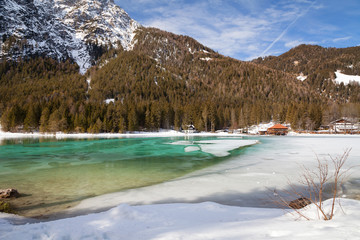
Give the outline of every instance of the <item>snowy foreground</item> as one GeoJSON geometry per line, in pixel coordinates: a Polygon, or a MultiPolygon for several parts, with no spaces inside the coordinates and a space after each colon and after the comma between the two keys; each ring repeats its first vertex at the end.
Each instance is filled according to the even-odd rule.
{"type": "MultiPolygon", "coordinates": [[[[360,212],[360,201],[341,199],[342,209],[338,206],[333,220],[328,221],[320,220],[313,205],[304,210],[304,214],[313,219],[309,221],[301,219],[292,212],[287,213],[280,209],[232,207],[209,202],[194,204],[168,204],[133,206],[122,204],[105,212],[48,222],[19,225],[13,225],[9,219],[16,221],[15,216],[0,214],[0,239],[122,239],[126,240],[157,239],[171,240],[180,239],[192,240],[205,239],[232,239],[236,240],[249,239],[360,239],[360,220],[358,216],[360,212]]],[[[330,201],[326,201],[326,208],[330,209],[330,201]]]]}

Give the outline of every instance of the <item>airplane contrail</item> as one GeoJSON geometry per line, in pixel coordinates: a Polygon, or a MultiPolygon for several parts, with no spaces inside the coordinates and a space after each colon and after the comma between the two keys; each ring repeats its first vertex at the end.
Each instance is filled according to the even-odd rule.
{"type": "Polygon", "coordinates": [[[261,55],[261,56],[265,56],[265,55],[274,45],[275,44],[285,35],[290,28],[290,27],[296,23],[299,18],[307,14],[307,13],[310,9],[316,2],[315,0],[303,13],[298,15],[285,29],[269,46],[265,49],[261,55]]]}

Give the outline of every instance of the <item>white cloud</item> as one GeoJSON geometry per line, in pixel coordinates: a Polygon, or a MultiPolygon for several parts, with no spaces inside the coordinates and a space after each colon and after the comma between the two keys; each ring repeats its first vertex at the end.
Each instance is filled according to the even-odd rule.
{"type": "Polygon", "coordinates": [[[348,37],[344,37],[333,39],[333,42],[336,42],[334,43],[344,41],[348,40],[352,38],[351,36],[346,36],[348,37]]]}
{"type": "MultiPolygon", "coordinates": [[[[147,11],[156,11],[158,17],[149,19],[145,23],[146,26],[152,26],[179,34],[185,34],[193,37],[205,45],[214,49],[225,55],[229,55],[235,57],[241,55],[243,59],[248,59],[249,56],[258,56],[266,46],[262,42],[267,39],[272,39],[270,35],[271,27],[274,22],[281,22],[279,18],[279,13],[271,9],[266,14],[278,18],[274,20],[266,16],[253,16],[245,15],[238,11],[236,17],[230,16],[220,12],[215,13],[210,11],[204,2],[199,2],[194,4],[181,6],[181,8],[172,8],[171,11],[167,8],[148,9],[147,11]]],[[[282,17],[287,14],[281,13],[282,17]]]]}
{"type": "Polygon", "coordinates": [[[285,47],[290,48],[296,47],[297,46],[303,43],[303,42],[298,40],[294,40],[294,41],[287,42],[285,43],[285,47]]]}
{"type": "MultiPolygon", "coordinates": [[[[146,26],[150,26],[155,27],[178,34],[188,35],[194,38],[203,44],[223,54],[244,60],[248,60],[259,56],[270,55],[284,52],[289,48],[296,46],[302,43],[302,37],[290,35],[288,33],[303,23],[298,19],[305,20],[304,16],[311,10],[324,8],[314,0],[281,0],[271,4],[268,0],[234,0],[230,1],[216,0],[201,0],[193,1],[181,0],[177,1],[173,0],[168,1],[162,0],[141,0],[137,1],[133,0],[116,0],[119,5],[123,2],[142,14],[140,23],[146,26]]],[[[305,30],[316,34],[318,29],[309,28],[305,30]]],[[[335,28],[331,25],[322,25],[318,23],[321,28],[335,28]]]]}

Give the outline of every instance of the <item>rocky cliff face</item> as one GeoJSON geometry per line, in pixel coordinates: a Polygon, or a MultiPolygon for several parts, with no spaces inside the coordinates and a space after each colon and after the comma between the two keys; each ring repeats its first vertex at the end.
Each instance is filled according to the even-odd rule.
{"type": "Polygon", "coordinates": [[[129,17],[127,13],[119,7],[111,0],[30,0],[0,0],[0,41],[1,47],[0,55],[1,59],[14,59],[35,56],[45,56],[60,60],[64,60],[70,58],[78,64],[80,68],[80,72],[84,73],[94,62],[94,57],[91,50],[93,46],[107,46],[111,44],[115,47],[122,47],[126,50],[131,50],[134,44],[133,40],[135,35],[135,31],[140,25],[129,17]]]}

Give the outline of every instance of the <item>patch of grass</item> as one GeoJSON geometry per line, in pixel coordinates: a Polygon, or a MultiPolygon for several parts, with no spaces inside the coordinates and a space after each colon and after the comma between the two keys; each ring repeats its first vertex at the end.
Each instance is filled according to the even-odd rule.
{"type": "Polygon", "coordinates": [[[10,203],[2,201],[0,201],[0,212],[9,213],[14,214],[15,212],[13,208],[11,207],[10,203]]]}

